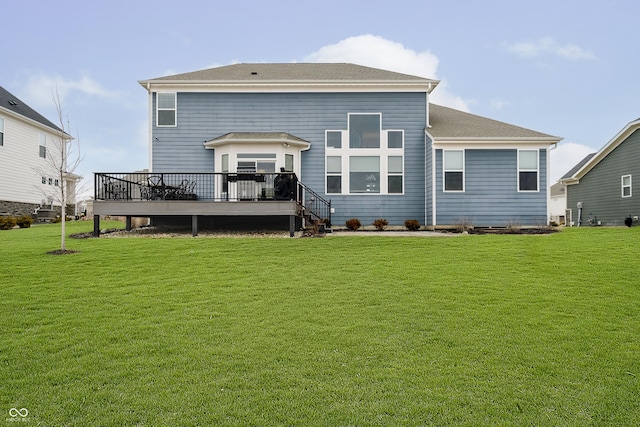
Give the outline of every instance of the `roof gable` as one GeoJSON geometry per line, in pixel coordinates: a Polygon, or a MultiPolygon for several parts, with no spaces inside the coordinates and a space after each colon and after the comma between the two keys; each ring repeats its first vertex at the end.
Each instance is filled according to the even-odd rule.
{"type": "Polygon", "coordinates": [[[302,81],[349,81],[411,81],[434,82],[438,81],[420,77],[369,67],[346,63],[242,63],[157,78],[147,80],[151,82],[172,81],[302,81]]]}
{"type": "Polygon", "coordinates": [[[566,182],[567,185],[575,184],[579,182],[579,180],[591,170],[612,152],[637,130],[640,129],[640,118],[629,123],[604,146],[599,151],[588,156],[561,178],[561,180],[566,182]]]}
{"type": "Polygon", "coordinates": [[[411,75],[348,63],[242,63],[140,81],[138,82],[150,92],[160,90],[195,90],[204,91],[245,90],[314,92],[319,91],[382,91],[431,92],[440,81],[411,75]]]}
{"type": "Polygon", "coordinates": [[[5,109],[13,113],[34,121],[52,129],[57,131],[61,131],[61,129],[43,116],[37,112],[1,86],[0,87],[0,108],[5,109]]]}

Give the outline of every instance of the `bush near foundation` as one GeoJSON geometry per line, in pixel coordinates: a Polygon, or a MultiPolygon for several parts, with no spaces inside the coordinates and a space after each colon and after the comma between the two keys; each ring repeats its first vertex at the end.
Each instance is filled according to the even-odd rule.
{"type": "Polygon", "coordinates": [[[0,230],[9,230],[16,226],[17,222],[16,218],[12,216],[4,216],[0,217],[0,230]]]}
{"type": "Polygon", "coordinates": [[[414,219],[407,219],[409,220],[405,220],[404,223],[405,227],[410,231],[415,231],[419,230],[421,226],[419,221],[414,219]]]}
{"type": "Polygon", "coordinates": [[[356,218],[352,218],[348,220],[347,220],[345,224],[346,227],[350,230],[354,231],[358,230],[361,226],[360,220],[356,218]]]}

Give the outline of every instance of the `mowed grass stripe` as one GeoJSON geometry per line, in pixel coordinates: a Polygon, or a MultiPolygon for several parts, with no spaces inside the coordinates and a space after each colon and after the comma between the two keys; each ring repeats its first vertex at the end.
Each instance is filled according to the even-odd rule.
{"type": "MultiPolygon", "coordinates": [[[[0,350],[0,408],[29,408],[29,419],[47,425],[618,425],[634,425],[640,416],[638,401],[640,307],[639,268],[635,251],[640,229],[573,229],[545,236],[461,236],[447,239],[375,237],[355,238],[335,236],[322,239],[196,238],[105,238],[68,241],[68,246],[81,252],[61,257],[45,254],[59,244],[59,226],[50,225],[2,232],[3,254],[0,264],[0,303],[2,310],[0,350]]],[[[90,230],[91,223],[70,223],[69,232],[90,230]]]]}

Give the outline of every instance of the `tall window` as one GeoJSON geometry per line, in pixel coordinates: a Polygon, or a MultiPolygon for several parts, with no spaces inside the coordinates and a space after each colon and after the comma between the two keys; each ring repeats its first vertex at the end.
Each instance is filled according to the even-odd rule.
{"type": "Polygon", "coordinates": [[[46,158],[46,134],[40,132],[39,137],[39,156],[42,158],[46,158]]]}
{"type": "Polygon", "coordinates": [[[403,192],[403,156],[388,156],[388,192],[394,194],[403,192]]]}
{"type": "Polygon", "coordinates": [[[3,146],[4,136],[4,119],[2,118],[0,118],[0,146],[3,146]]]}
{"type": "Polygon", "coordinates": [[[329,193],[338,193],[338,194],[342,192],[342,156],[327,156],[326,169],[326,181],[326,191],[329,195],[329,193]]]}
{"type": "Polygon", "coordinates": [[[539,154],[538,150],[518,150],[518,191],[538,191],[538,165],[539,163],[538,158],[539,154]]]}
{"type": "Polygon", "coordinates": [[[443,150],[443,171],[444,191],[459,192],[464,192],[464,150],[443,150]]]}
{"type": "Polygon", "coordinates": [[[630,175],[625,175],[621,177],[621,184],[622,196],[623,198],[632,197],[632,176],[630,175]]]}
{"type": "Polygon", "coordinates": [[[326,192],[332,194],[402,194],[404,190],[404,142],[405,131],[400,129],[388,130],[382,129],[382,113],[347,113],[347,129],[341,130],[325,130],[325,136],[326,168],[325,172],[326,182],[326,192]]]}
{"type": "Polygon", "coordinates": [[[177,93],[157,93],[157,126],[176,126],[176,101],[177,93]]]}
{"type": "Polygon", "coordinates": [[[349,148],[380,148],[381,120],[381,114],[349,114],[349,148]]]}

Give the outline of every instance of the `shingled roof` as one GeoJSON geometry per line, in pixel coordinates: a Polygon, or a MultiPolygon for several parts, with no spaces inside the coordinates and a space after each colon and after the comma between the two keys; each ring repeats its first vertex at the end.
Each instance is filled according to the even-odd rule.
{"type": "Polygon", "coordinates": [[[242,63],[179,74],[140,81],[141,84],[148,82],[195,82],[228,81],[262,82],[269,81],[314,81],[318,82],[345,81],[400,81],[438,84],[438,81],[421,77],[369,67],[347,63],[242,63]]]}
{"type": "Polygon", "coordinates": [[[454,141],[457,140],[532,140],[559,141],[561,138],[517,126],[438,105],[430,104],[429,109],[429,121],[430,127],[427,131],[437,140],[443,141],[450,140],[454,141]]]}
{"type": "Polygon", "coordinates": [[[0,107],[44,125],[57,131],[61,131],[61,129],[57,126],[16,97],[1,86],[0,87],[0,107]]]}

